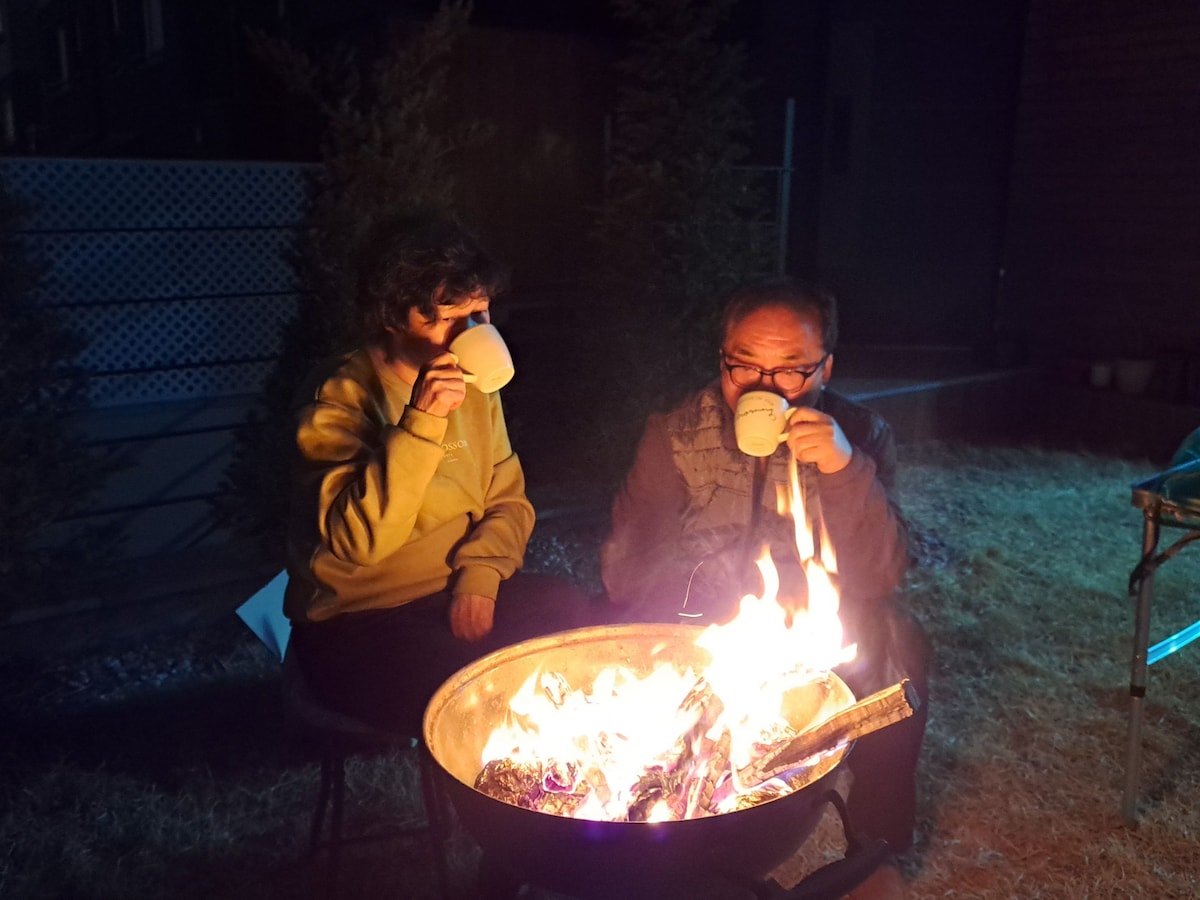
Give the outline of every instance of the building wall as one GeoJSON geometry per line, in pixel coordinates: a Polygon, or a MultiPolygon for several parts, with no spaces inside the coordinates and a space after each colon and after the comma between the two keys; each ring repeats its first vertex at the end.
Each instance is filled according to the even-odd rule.
{"type": "Polygon", "coordinates": [[[16,145],[16,138],[14,96],[14,68],[11,35],[11,17],[8,0],[0,0],[0,153],[10,151],[16,145]]]}
{"type": "Polygon", "coordinates": [[[793,218],[818,217],[813,272],[842,296],[843,340],[854,343],[977,346],[988,349],[1003,227],[1005,189],[1021,35],[1021,4],[1012,0],[974,0],[970,3],[905,0],[830,0],[827,25],[826,70],[822,133],[823,143],[814,209],[794,211],[793,218]]]}
{"type": "Polygon", "coordinates": [[[31,155],[168,158],[262,158],[287,132],[265,114],[246,39],[249,28],[278,35],[292,32],[298,6],[273,0],[207,0],[203,3],[148,0],[22,0],[12,18],[12,42],[23,93],[19,105],[20,133],[15,152],[31,155]],[[265,129],[273,141],[260,139],[265,129]]]}
{"type": "Polygon", "coordinates": [[[1094,357],[1152,353],[1174,369],[1189,359],[1200,377],[1200,120],[1200,5],[1191,0],[1105,0],[1030,0],[1010,191],[1003,318],[1006,329],[1026,340],[1036,358],[1094,357]]]}

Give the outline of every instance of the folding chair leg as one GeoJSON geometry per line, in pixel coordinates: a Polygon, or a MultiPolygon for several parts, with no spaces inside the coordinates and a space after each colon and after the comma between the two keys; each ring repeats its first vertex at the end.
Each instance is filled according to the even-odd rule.
{"type": "MultiPolygon", "coordinates": [[[[327,748],[321,758],[321,779],[310,831],[309,854],[314,857],[324,846],[328,851],[326,870],[326,895],[331,898],[337,898],[346,786],[345,756],[327,748]],[[323,830],[327,808],[329,812],[329,836],[324,838],[323,830]]],[[[447,813],[437,781],[438,776],[433,758],[422,744],[416,748],[418,753],[418,773],[427,824],[426,837],[429,851],[432,856],[439,895],[445,900],[450,898],[449,876],[445,853],[447,837],[447,813]]]]}

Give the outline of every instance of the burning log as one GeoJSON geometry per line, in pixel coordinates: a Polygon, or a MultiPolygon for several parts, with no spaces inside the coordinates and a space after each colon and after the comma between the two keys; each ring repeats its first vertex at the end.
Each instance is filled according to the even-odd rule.
{"type": "Polygon", "coordinates": [[[842,710],[816,725],[801,731],[783,745],[756,759],[737,773],[744,785],[756,785],[804,765],[806,761],[822,752],[830,750],[911,716],[919,704],[919,699],[909,679],[904,679],[898,683],[876,693],[842,710]]]}
{"type": "Polygon", "coordinates": [[[521,763],[508,758],[501,758],[488,761],[475,779],[474,788],[498,800],[527,809],[536,809],[541,795],[541,777],[540,766],[536,763],[521,763]]]}
{"type": "Polygon", "coordinates": [[[643,773],[634,789],[629,807],[629,820],[643,822],[655,807],[664,803],[674,819],[688,818],[707,806],[716,783],[724,772],[728,772],[728,732],[724,731],[716,741],[707,736],[724,711],[724,705],[706,680],[701,676],[678,706],[679,711],[694,714],[697,720],[677,739],[673,747],[660,762],[643,773]]]}
{"type": "Polygon", "coordinates": [[[713,801],[717,787],[727,780],[731,774],[729,755],[731,739],[728,730],[723,730],[716,740],[706,737],[700,738],[696,749],[688,752],[686,765],[679,760],[667,767],[655,766],[645,771],[634,788],[628,814],[629,821],[648,821],[652,814],[660,816],[666,809],[671,820],[689,819],[716,813],[713,801]]]}
{"type": "Polygon", "coordinates": [[[714,808],[714,812],[722,813],[749,809],[759,804],[774,800],[793,792],[794,788],[777,779],[772,779],[746,792],[730,795],[725,801],[714,808]]]}
{"type": "Polygon", "coordinates": [[[540,811],[562,816],[572,816],[577,809],[586,802],[591,791],[589,784],[581,776],[579,768],[574,762],[556,762],[552,761],[542,766],[542,780],[541,785],[543,792],[541,803],[539,807],[540,811]]]}
{"type": "MultiPolygon", "coordinates": [[[[842,710],[803,731],[782,736],[733,776],[730,758],[730,731],[718,724],[724,705],[705,679],[699,677],[679,709],[695,713],[697,718],[666,755],[643,771],[623,808],[628,822],[663,818],[682,820],[748,808],[803,787],[805,772],[816,771],[812,763],[820,755],[912,715],[919,701],[910,682],[906,679],[842,710]]],[[[506,757],[488,761],[475,779],[475,789],[505,803],[538,812],[571,817],[591,800],[603,802],[610,792],[601,772],[582,769],[578,763],[551,760],[520,762],[506,757]]],[[[823,698],[829,689],[814,681],[812,689],[823,698]]]]}
{"type": "Polygon", "coordinates": [[[689,817],[697,811],[711,812],[714,794],[719,783],[731,771],[730,760],[731,736],[728,730],[723,730],[718,740],[713,744],[697,774],[696,787],[689,793],[688,812],[685,817],[689,817]]]}
{"type": "Polygon", "coordinates": [[[671,808],[670,800],[679,789],[679,780],[658,765],[645,771],[641,776],[631,792],[633,798],[628,807],[628,821],[639,822],[649,821],[652,815],[665,804],[667,808],[671,808]]]}
{"type": "Polygon", "coordinates": [[[678,738],[670,756],[674,761],[665,767],[673,773],[683,773],[692,766],[693,762],[706,740],[706,735],[720,717],[724,710],[724,705],[706,679],[700,677],[679,706],[679,711],[696,714],[697,718],[691,727],[678,738]]]}
{"type": "Polygon", "coordinates": [[[580,778],[578,768],[574,763],[551,761],[546,763],[532,762],[519,762],[506,758],[490,760],[482,769],[474,783],[475,789],[496,799],[525,809],[568,817],[587,800],[590,790],[586,781],[580,778]]]}

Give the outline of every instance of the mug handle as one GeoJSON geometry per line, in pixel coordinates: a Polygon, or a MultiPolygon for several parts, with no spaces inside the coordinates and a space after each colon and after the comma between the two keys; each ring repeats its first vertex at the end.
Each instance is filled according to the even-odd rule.
{"type": "MultiPolygon", "coordinates": [[[[800,407],[789,407],[785,415],[785,425],[789,425],[791,417],[800,407]]],[[[787,427],[778,435],[778,441],[781,445],[786,440],[787,434],[787,427]]]]}
{"type": "MultiPolygon", "coordinates": [[[[478,381],[478,376],[472,373],[463,371],[463,379],[465,383],[470,384],[478,381]]],[[[450,356],[451,356],[455,365],[459,365],[459,355],[450,351],[450,356]]]]}

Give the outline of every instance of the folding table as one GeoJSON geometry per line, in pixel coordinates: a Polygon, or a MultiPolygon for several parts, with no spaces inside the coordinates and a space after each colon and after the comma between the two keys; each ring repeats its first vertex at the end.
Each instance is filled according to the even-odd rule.
{"type": "Polygon", "coordinates": [[[1130,687],[1131,699],[1125,781],[1122,805],[1122,816],[1128,826],[1136,823],[1142,748],[1141,734],[1148,667],[1200,637],[1200,620],[1149,646],[1152,597],[1155,571],[1187,544],[1200,539],[1200,459],[1194,459],[1158,473],[1132,486],[1132,505],[1142,511],[1144,522],[1141,559],[1130,575],[1128,592],[1136,598],[1136,607],[1130,687]],[[1163,551],[1157,550],[1163,527],[1181,529],[1183,534],[1163,551]]]}

